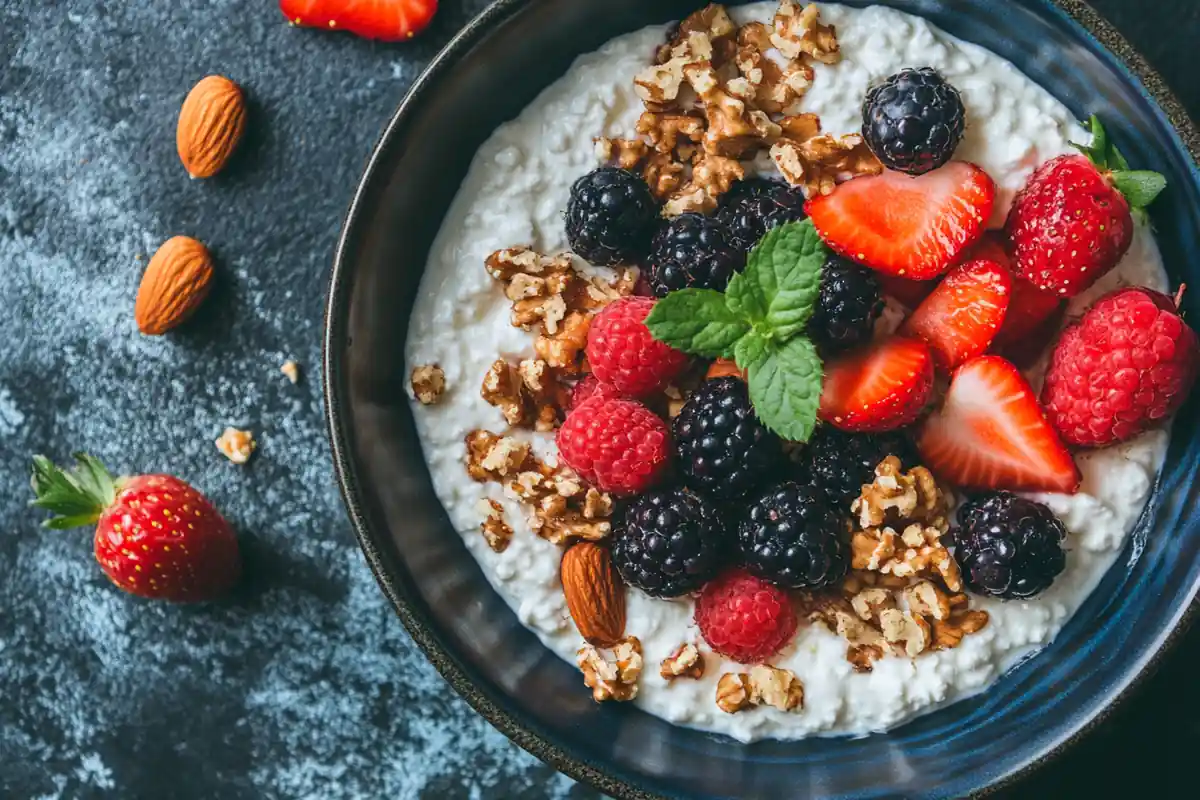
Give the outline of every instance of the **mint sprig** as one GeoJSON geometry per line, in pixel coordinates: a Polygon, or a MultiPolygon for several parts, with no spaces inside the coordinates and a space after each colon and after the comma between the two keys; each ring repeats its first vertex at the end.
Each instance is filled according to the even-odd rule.
{"type": "Polygon", "coordinates": [[[750,400],[764,425],[789,441],[807,441],[816,423],[824,369],[813,343],[803,334],[818,297],[823,266],[829,253],[810,220],[780,226],[769,232],[749,254],[746,269],[731,280],[725,293],[709,290],[689,289],[671,293],[658,302],[646,322],[654,337],[681,351],[709,358],[731,358],[747,373],[750,400]]]}
{"type": "Polygon", "coordinates": [[[1100,170],[1108,175],[1113,185],[1126,199],[1134,212],[1140,212],[1150,205],[1167,186],[1166,178],[1159,173],[1143,170],[1132,170],[1127,160],[1108,136],[1098,116],[1092,115],[1087,123],[1093,139],[1086,145],[1075,143],[1070,144],[1082,153],[1100,170]]]}

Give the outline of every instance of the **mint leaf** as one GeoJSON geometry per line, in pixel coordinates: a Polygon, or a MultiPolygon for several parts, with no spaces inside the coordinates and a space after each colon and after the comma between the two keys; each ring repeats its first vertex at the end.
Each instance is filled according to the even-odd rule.
{"type": "Polygon", "coordinates": [[[1151,204],[1166,187],[1167,182],[1165,177],[1152,171],[1117,171],[1112,173],[1112,180],[1115,187],[1128,201],[1131,206],[1136,209],[1142,209],[1151,204]]]}
{"type": "MultiPolygon", "coordinates": [[[[752,351],[747,349],[744,355],[754,357],[750,363],[743,365],[740,358],[738,364],[748,370],[749,395],[757,415],[764,425],[787,440],[801,442],[807,441],[815,427],[822,389],[823,369],[822,363],[811,340],[805,337],[795,337],[781,344],[770,342],[752,351]]],[[[744,349],[739,342],[739,352],[744,349]]]]}
{"type": "Polygon", "coordinates": [[[755,325],[763,324],[768,338],[784,341],[802,332],[812,313],[819,289],[822,267],[829,253],[809,219],[779,226],[768,233],[750,253],[745,270],[731,281],[726,293],[729,308],[755,325]]]}
{"type": "Polygon", "coordinates": [[[734,344],[750,330],[749,323],[735,315],[727,306],[725,296],[712,289],[685,289],[671,293],[659,300],[645,322],[654,338],[684,352],[709,358],[728,357],[732,355],[734,344]]]}
{"type": "Polygon", "coordinates": [[[738,341],[734,349],[734,359],[739,368],[747,371],[763,358],[770,342],[759,333],[753,330],[738,341]]]}

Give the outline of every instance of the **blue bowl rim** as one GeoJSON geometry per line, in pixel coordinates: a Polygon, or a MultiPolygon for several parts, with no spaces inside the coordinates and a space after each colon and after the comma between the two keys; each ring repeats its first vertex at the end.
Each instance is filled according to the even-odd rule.
{"type": "MultiPolygon", "coordinates": [[[[374,149],[352,198],[335,250],[328,286],[323,338],[322,379],[327,425],[336,476],[358,542],[376,579],[414,641],[437,670],[475,711],[521,748],[577,781],[584,782],[619,800],[649,800],[660,797],[590,763],[577,759],[549,740],[528,729],[471,679],[462,663],[446,648],[431,621],[409,598],[407,589],[390,575],[363,508],[357,476],[348,449],[344,368],[335,354],[345,339],[351,266],[347,256],[370,185],[376,180],[388,143],[411,114],[419,113],[420,99],[442,72],[474,47],[499,24],[540,0],[495,0],[454,35],[416,79],[389,120],[374,149]]],[[[1099,43],[1167,118],[1180,144],[1191,156],[1194,179],[1200,182],[1200,130],[1161,76],[1113,25],[1083,0],[1038,0],[1050,10],[1065,15],[1085,33],[1099,43]]],[[[1127,676],[1126,682],[1075,727],[1037,757],[973,792],[970,797],[984,797],[1011,786],[1053,761],[1103,722],[1151,677],[1194,620],[1200,605],[1200,582],[1191,588],[1192,601],[1163,631],[1153,652],[1127,676]]]]}

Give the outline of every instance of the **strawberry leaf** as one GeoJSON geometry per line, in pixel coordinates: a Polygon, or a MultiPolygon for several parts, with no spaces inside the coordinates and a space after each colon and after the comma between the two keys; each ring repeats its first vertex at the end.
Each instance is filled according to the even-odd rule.
{"type": "MultiPolygon", "coordinates": [[[[822,389],[823,365],[812,342],[806,337],[795,337],[783,343],[764,342],[759,346],[739,346],[740,354],[747,360],[749,395],[757,415],[764,425],[785,439],[800,442],[807,441],[815,427],[822,389]]],[[[751,333],[747,340],[760,338],[751,333]]]]}
{"type": "Polygon", "coordinates": [[[668,294],[657,302],[646,320],[646,325],[655,338],[681,351],[709,358],[729,357],[733,354],[734,346],[750,329],[749,323],[735,314],[727,305],[725,296],[715,290],[705,289],[685,289],[668,294]]]}
{"type": "Polygon", "coordinates": [[[61,469],[44,456],[34,456],[31,484],[35,495],[32,505],[52,511],[56,516],[43,523],[49,528],[62,529],[94,523],[106,507],[112,504],[115,498],[115,486],[111,476],[100,461],[84,454],[75,454],[77,465],[71,472],[61,469]]]}
{"type": "Polygon", "coordinates": [[[745,270],[731,280],[726,293],[728,307],[736,314],[763,328],[763,332],[768,338],[784,341],[802,332],[812,314],[819,290],[822,268],[829,252],[809,219],[779,226],[770,231],[750,253],[745,270]]]}
{"type": "Polygon", "coordinates": [[[1167,183],[1165,177],[1160,174],[1150,171],[1117,171],[1112,173],[1113,186],[1123,195],[1134,209],[1142,209],[1150,205],[1166,187],[1167,183]]]}

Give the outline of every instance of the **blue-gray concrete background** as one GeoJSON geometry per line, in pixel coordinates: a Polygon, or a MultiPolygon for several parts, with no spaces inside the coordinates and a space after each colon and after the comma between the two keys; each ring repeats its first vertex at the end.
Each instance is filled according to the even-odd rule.
{"type": "MultiPolygon", "coordinates": [[[[408,45],[380,45],[342,35],[288,28],[272,0],[0,0],[0,798],[568,798],[595,797],[518,750],[461,702],[424,661],[381,596],[358,551],[335,488],[325,438],[317,374],[324,285],[336,233],[358,175],[382,126],[420,68],[484,0],[446,0],[431,31],[408,45]],[[213,498],[240,531],[249,563],[247,586],[225,604],[191,609],[143,602],[114,591],[91,560],[88,532],[44,532],[27,504],[27,457],[35,451],[61,458],[84,447],[121,471],[170,471],[189,479],[213,498]],[[131,305],[145,261],[163,239],[184,232],[209,243],[220,263],[220,286],[199,318],[175,335],[151,340],[136,332],[131,305]],[[174,154],[174,128],[180,104],[190,85],[208,73],[223,73],[248,89],[252,116],[247,141],[228,174],[207,182],[190,182],[174,154]],[[247,468],[232,466],[211,443],[227,423],[254,429],[261,449],[247,468]],[[278,371],[288,357],[300,362],[306,377],[294,387],[278,371]]],[[[1200,705],[1191,664],[1200,653],[1200,631],[1189,638],[1140,698],[1025,791],[1104,794],[1124,777],[1129,784],[1188,779],[1200,705]]],[[[1191,0],[1095,1],[1160,68],[1196,114],[1200,96],[1190,65],[1200,38],[1200,9],[1191,0]]]]}

